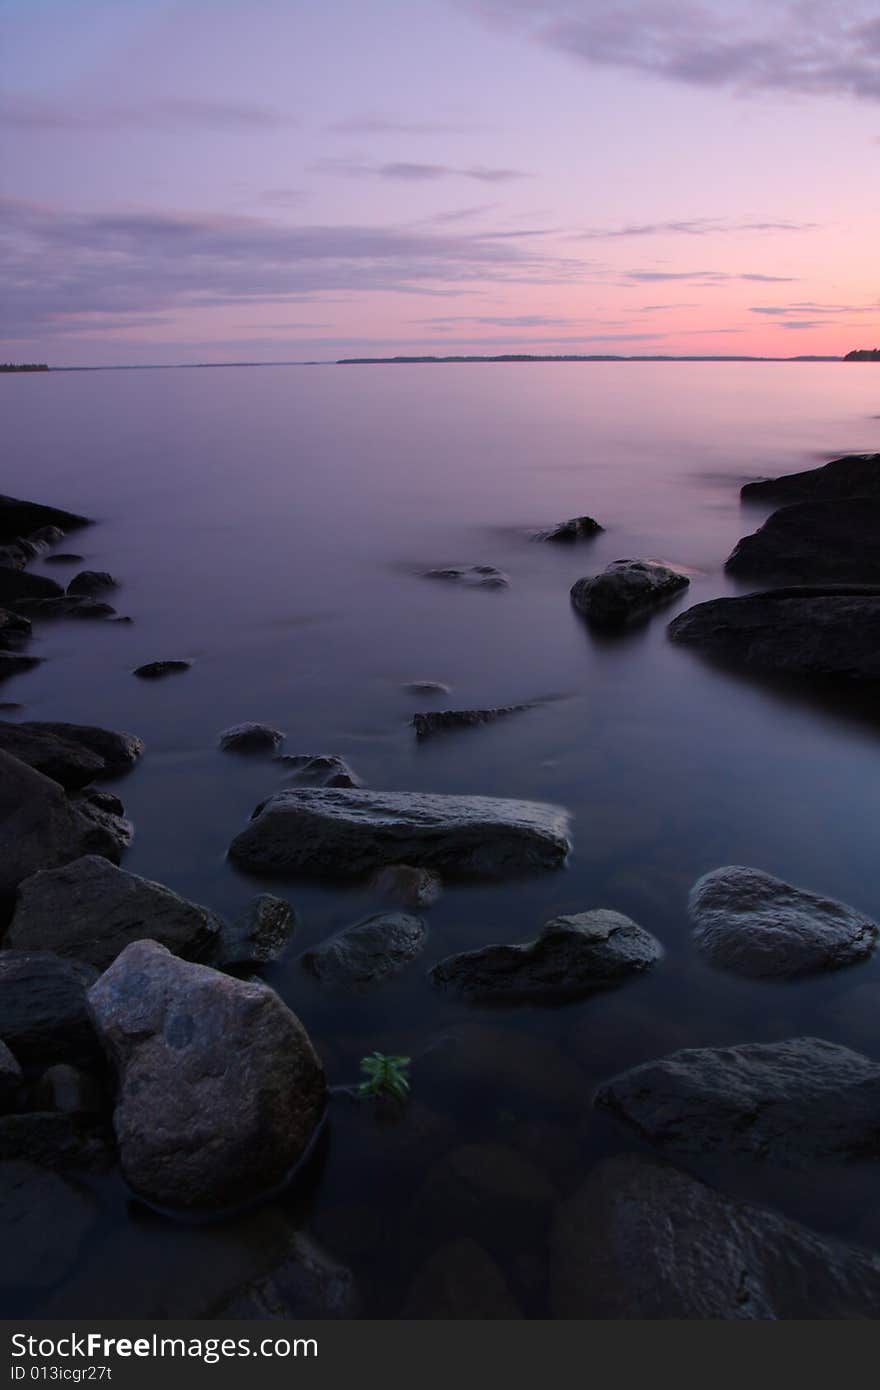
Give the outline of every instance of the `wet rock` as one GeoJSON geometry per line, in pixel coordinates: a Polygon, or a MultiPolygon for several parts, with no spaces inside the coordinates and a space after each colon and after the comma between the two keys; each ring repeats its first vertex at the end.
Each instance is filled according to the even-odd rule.
{"type": "Polygon", "coordinates": [[[605,908],[556,918],[547,923],[536,940],[522,944],[490,946],[445,958],[428,973],[433,984],[475,1003],[501,1002],[550,1004],[578,998],[653,967],[664,954],[660,943],[648,932],[623,915],[605,908]]]}
{"type": "Polygon", "coordinates": [[[144,751],[144,741],[134,734],[104,729],[99,727],[59,721],[28,721],[16,726],[33,734],[44,734],[59,738],[87,749],[102,761],[98,776],[114,777],[131,769],[144,751]]]}
{"type": "Polygon", "coordinates": [[[97,976],[94,970],[78,962],[63,959],[47,951],[26,952],[3,948],[0,952],[0,1035],[19,1061],[26,1064],[72,1057],[93,1057],[97,1052],[97,1042],[88,1016],[86,992],[97,976]]]}
{"type": "Polygon", "coordinates": [[[460,584],[470,587],[489,588],[498,588],[507,587],[510,582],[509,577],[501,571],[490,565],[476,565],[474,566],[436,568],[424,572],[424,577],[460,584]]]}
{"type": "Polygon", "coordinates": [[[880,499],[880,454],[862,454],[838,458],[821,467],[745,484],[740,491],[743,500],[790,502],[805,500],[827,500],[869,497],[880,499]]]}
{"type": "Polygon", "coordinates": [[[406,693],[414,695],[444,695],[450,693],[450,687],[440,682],[428,680],[418,680],[405,684],[402,688],[406,693]]]}
{"type": "Polygon", "coordinates": [[[880,1064],[846,1048],[820,1039],[806,1037],[768,1044],[750,1044],[720,1049],[687,1049],[623,1072],[599,1088],[595,1102],[660,1147],[678,1153],[700,1153],[723,1150],[773,1162],[797,1164],[817,1157],[834,1160],[880,1158],[880,1064]]]}
{"type": "Polygon", "coordinates": [[[6,1044],[0,1038],[0,1113],[15,1107],[21,1093],[23,1082],[23,1077],[21,1069],[15,1057],[6,1044]]]}
{"type": "Polygon", "coordinates": [[[41,658],[0,650],[0,681],[7,679],[32,669],[43,662],[41,658]]]}
{"type": "Polygon", "coordinates": [[[592,1170],[580,1192],[559,1208],[553,1235],[551,1269],[551,1311],[555,1318],[590,1319],[700,1320],[874,1318],[880,1297],[880,1260],[873,1254],[824,1239],[801,1225],[752,1204],[726,1198],[685,1173],[641,1155],[626,1155],[603,1161],[592,1170]]]}
{"type": "Polygon", "coordinates": [[[233,840],[229,853],[234,861],[262,873],[296,873],[343,878],[356,877],[400,860],[438,871],[451,878],[497,878],[561,867],[569,851],[568,818],[563,808],[542,803],[466,796],[331,789],[290,790],[275,794],[257,808],[248,827],[233,840]]]}
{"type": "Polygon", "coordinates": [[[4,649],[16,648],[31,636],[32,626],[29,620],[25,616],[13,613],[4,609],[0,609],[0,646],[4,649]]]}
{"type": "Polygon", "coordinates": [[[0,566],[0,604],[7,606],[14,606],[25,600],[59,598],[63,596],[64,592],[60,585],[50,578],[25,571],[0,566]]]}
{"type": "Polygon", "coordinates": [[[111,845],[113,850],[112,856],[105,850],[108,858],[118,861],[134,840],[134,826],[124,815],[124,808],[119,798],[112,794],[88,787],[71,799],[71,805],[93,828],[93,836],[99,837],[102,845],[111,845]]]}
{"type": "Polygon", "coordinates": [[[839,586],[830,588],[794,587],[733,598],[722,598],[699,604],[677,617],[667,629],[671,641],[699,649],[707,656],[755,671],[803,677],[831,678],[842,681],[880,680],[880,586],[853,587],[839,586]]]}
{"type": "Polygon", "coordinates": [[[49,950],[105,970],[130,943],[148,938],[183,956],[197,956],[210,950],[220,930],[220,921],[211,911],[187,900],[162,885],[121,870],[99,856],[87,855],[62,868],[36,873],[20,885],[14,915],[4,941],[9,947],[21,950],[49,950]]]}
{"type": "Polygon", "coordinates": [[[0,568],[17,571],[23,570],[27,564],[37,553],[34,547],[23,545],[19,540],[11,544],[0,546],[0,568]]]}
{"type": "Polygon", "coordinates": [[[212,1311],[211,1316],[220,1319],[255,1320],[304,1318],[335,1319],[357,1318],[360,1312],[360,1301],[353,1275],[349,1269],[332,1258],[305,1233],[297,1231],[291,1238],[286,1258],[268,1274],[237,1291],[233,1297],[212,1311]]]}
{"type": "Polygon", "coordinates": [[[120,1089],[114,1121],[123,1172],[132,1189],[147,1201],[165,1208],[194,1211],[220,1209],[260,1196],[281,1185],[307,1148],[325,1109],[324,1074],[302,1024],[273,991],[261,983],[240,981],[208,967],[183,961],[152,941],[138,941],[127,948],[88,993],[92,1018],[118,1072],[120,1089]]]}
{"type": "Polygon", "coordinates": [[[63,553],[56,553],[44,556],[45,563],[58,564],[66,564],[82,562],[84,558],[81,554],[69,552],[63,553]]]}
{"type": "Polygon", "coordinates": [[[286,901],[269,894],[262,894],[253,899],[239,918],[233,923],[221,923],[212,961],[220,969],[262,965],[280,959],[294,928],[296,919],[293,911],[286,901]]]}
{"type": "Polygon", "coordinates": [[[412,717],[412,724],[419,739],[424,739],[434,734],[475,727],[496,721],[512,714],[525,711],[533,706],[526,704],[482,709],[433,711],[415,713],[412,717]]]}
{"type": "Polygon", "coordinates": [[[0,496],[0,542],[13,540],[20,535],[27,535],[47,525],[67,531],[90,524],[88,518],[50,506],[5,496],[0,496]]]}
{"type": "Polygon", "coordinates": [[[469,1237],[445,1244],[436,1250],[419,1269],[399,1316],[404,1319],[476,1319],[483,1320],[518,1319],[523,1316],[499,1267],[482,1246],[469,1237]]]}
{"type": "Polygon", "coordinates": [[[880,554],[877,549],[876,538],[880,524],[880,499],[859,498],[850,500],[816,501],[797,503],[774,512],[759,530],[739,541],[724,566],[729,573],[746,579],[812,585],[831,583],[862,584],[880,584],[880,554]]]}
{"type": "Polygon", "coordinates": [[[246,722],[231,727],[222,732],[219,737],[219,747],[225,751],[250,752],[274,752],[280,747],[285,737],[284,733],[264,723],[246,722]]]}
{"type": "Polygon", "coordinates": [[[94,1202],[88,1195],[58,1176],[27,1162],[1,1162],[0,1167],[0,1287],[8,1290],[48,1288],[65,1276],[75,1264],[81,1247],[95,1220],[94,1202]]]}
{"type": "Polygon", "coordinates": [[[526,1246],[535,1244],[545,1232],[548,1214],[558,1196],[554,1186],[540,1168],[516,1150],[499,1143],[482,1142],[463,1145],[448,1153],[431,1167],[407,1217],[407,1229],[418,1233],[421,1246],[432,1237],[467,1236],[486,1242],[496,1239],[499,1231],[515,1229],[526,1246]]]}
{"type": "Polygon", "coordinates": [[[787,978],[850,966],[869,957],[875,945],[879,927],[858,910],[798,888],[759,870],[730,865],[702,876],[690,891],[689,908],[696,944],[713,965],[747,976],[787,978]]]}
{"type": "Polygon", "coordinates": [[[96,1171],[105,1170],[113,1162],[114,1150],[112,1134],[100,1118],[93,1115],[77,1115],[55,1111],[26,1110],[0,1117],[0,1161],[17,1160],[33,1161],[45,1169],[96,1171]]]}
{"type": "Polygon", "coordinates": [[[88,620],[104,620],[115,618],[117,612],[110,604],[88,596],[64,594],[60,596],[33,596],[21,600],[15,604],[17,611],[36,619],[58,620],[69,618],[88,620]]]}
{"type": "Polygon", "coordinates": [[[191,668],[193,664],[191,660],[185,659],[171,659],[149,662],[134,669],[133,674],[143,679],[159,679],[171,674],[183,672],[191,668]]]}
{"type": "Polygon", "coordinates": [[[45,1111],[55,1111],[68,1115],[92,1115],[101,1112],[104,1107],[104,1092],[95,1077],[67,1063],[58,1063],[46,1069],[38,1081],[34,1094],[34,1101],[38,1108],[45,1111]]]}
{"type": "Polygon", "coordinates": [[[613,562],[600,575],[579,579],[571,588],[571,600],[576,610],[592,624],[598,627],[619,627],[641,617],[675,597],[690,582],[686,576],[658,562],[626,559],[613,562]]]}
{"type": "Polygon", "coordinates": [[[467,1023],[452,1029],[447,1029],[419,1062],[417,1079],[420,1090],[427,1084],[460,1097],[469,1096],[482,1110],[488,1096],[497,1108],[521,1112],[524,1105],[534,1117],[557,1111],[568,1117],[582,1112],[586,1085],[582,1069],[557,1046],[540,1037],[514,1028],[467,1023]]]}
{"type": "Polygon", "coordinates": [[[56,525],[45,525],[30,533],[28,540],[40,553],[64,539],[65,531],[56,525]]]}
{"type": "Polygon", "coordinates": [[[602,532],[604,528],[590,516],[580,516],[569,519],[558,524],[549,530],[537,534],[537,539],[553,542],[570,542],[591,538],[602,532]]]}
{"type": "Polygon", "coordinates": [[[81,744],[73,743],[47,731],[36,731],[24,724],[0,721],[0,750],[12,755],[35,770],[69,790],[82,788],[104,771],[103,759],[81,744]]]}
{"type": "Polygon", "coordinates": [[[357,989],[368,988],[398,974],[421,953],[427,941],[428,929],[421,917],[399,912],[375,915],[340,932],[304,953],[302,959],[303,965],[323,983],[357,989]]]}
{"type": "Polygon", "coordinates": [[[280,754],[276,760],[283,763],[292,773],[297,782],[309,786],[349,788],[359,787],[362,783],[349,765],[341,756],[334,754],[317,755],[301,754],[280,754]]]}
{"type": "Polygon", "coordinates": [[[442,882],[438,875],[428,870],[400,864],[388,866],[380,870],[373,878],[371,886],[376,892],[403,905],[411,907],[426,907],[436,902],[442,894],[442,882]]]}
{"type": "Polygon", "coordinates": [[[85,570],[76,575],[67,585],[66,594],[76,596],[90,596],[118,586],[114,577],[107,572],[85,570]]]}

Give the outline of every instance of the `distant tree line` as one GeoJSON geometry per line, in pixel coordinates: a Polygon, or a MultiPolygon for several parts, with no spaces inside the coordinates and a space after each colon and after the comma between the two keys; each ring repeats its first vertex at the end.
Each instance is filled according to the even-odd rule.
{"type": "Polygon", "coordinates": [[[48,365],[44,363],[27,363],[23,364],[9,363],[0,363],[0,372],[22,372],[45,371],[49,370],[48,365]]]}
{"type": "Polygon", "coordinates": [[[880,361],[880,348],[854,350],[845,355],[844,361],[880,361]]]}

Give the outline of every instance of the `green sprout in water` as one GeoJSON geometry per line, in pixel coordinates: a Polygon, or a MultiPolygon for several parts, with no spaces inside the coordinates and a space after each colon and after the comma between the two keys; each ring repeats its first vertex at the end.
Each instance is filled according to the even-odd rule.
{"type": "Polygon", "coordinates": [[[363,1098],[389,1095],[402,1102],[407,1099],[410,1088],[410,1083],[408,1073],[411,1061],[411,1057],[388,1055],[375,1051],[360,1061],[360,1070],[365,1078],[360,1084],[357,1094],[363,1098]]]}

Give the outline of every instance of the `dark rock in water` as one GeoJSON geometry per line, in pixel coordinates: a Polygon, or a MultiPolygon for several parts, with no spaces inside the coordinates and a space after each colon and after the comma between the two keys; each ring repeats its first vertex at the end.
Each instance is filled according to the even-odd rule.
{"type": "Polygon", "coordinates": [[[68,583],[66,591],[68,595],[77,595],[90,596],[108,589],[118,587],[117,582],[112,575],[107,572],[85,570],[79,573],[68,583]]]}
{"type": "Polygon", "coordinates": [[[421,917],[401,912],[375,915],[342,931],[303,954],[302,962],[322,983],[360,989],[370,987],[398,974],[422,952],[427,941],[428,929],[421,917]]]}
{"type": "Polygon", "coordinates": [[[755,671],[803,677],[831,678],[848,682],[880,680],[880,585],[876,586],[793,587],[732,598],[716,599],[697,605],[675,618],[667,630],[671,640],[703,651],[707,656],[755,671]]]}
{"type": "Polygon", "coordinates": [[[307,786],[347,788],[360,787],[361,781],[342,756],[334,754],[316,755],[298,754],[280,754],[276,760],[285,764],[291,771],[296,781],[307,786]]]}
{"type": "Polygon", "coordinates": [[[44,576],[30,573],[26,571],[0,567],[0,603],[11,607],[25,600],[61,598],[65,591],[53,580],[44,576]]]}
{"type": "Polygon", "coordinates": [[[37,619],[58,620],[72,617],[85,620],[109,619],[115,616],[116,611],[110,604],[87,596],[63,594],[57,597],[32,597],[22,599],[15,603],[16,611],[37,619]]]}
{"type": "Polygon", "coordinates": [[[26,535],[46,526],[56,527],[66,531],[90,524],[90,519],[53,507],[0,495],[0,542],[12,540],[21,535],[26,535]]]}
{"type": "Polygon", "coordinates": [[[37,550],[41,552],[58,543],[64,538],[65,534],[64,530],[57,526],[51,525],[45,525],[30,533],[28,540],[37,550]]]}
{"type": "Polygon", "coordinates": [[[88,750],[101,760],[101,770],[95,775],[111,777],[126,772],[133,766],[144,751],[144,741],[137,736],[129,733],[61,721],[29,721],[14,726],[35,735],[48,735],[82,747],[88,750]]]}
{"type": "Polygon", "coordinates": [[[508,1146],[492,1142],[461,1144],[431,1166],[409,1213],[407,1226],[418,1234],[422,1245],[432,1237],[444,1240],[454,1236],[467,1236],[480,1242],[497,1240],[499,1231],[514,1230],[522,1248],[532,1247],[545,1236],[549,1212],[557,1198],[557,1191],[544,1172],[532,1161],[508,1146]]]}
{"type": "Polygon", "coordinates": [[[240,1289],[231,1299],[212,1310],[211,1315],[215,1319],[256,1320],[305,1318],[332,1319],[351,1319],[359,1316],[360,1300],[352,1272],[329,1256],[308,1236],[296,1231],[291,1238],[286,1256],[271,1272],[240,1289]]]}
{"type": "MultiPolygon", "coordinates": [[[[124,815],[124,807],[117,797],[88,786],[78,795],[71,797],[71,806],[93,826],[93,835],[102,846],[111,845],[113,852],[106,855],[117,862],[134,840],[134,826],[124,815]]],[[[100,849],[101,854],[107,849],[100,849]]]]}
{"type": "Polygon", "coordinates": [[[70,742],[47,731],[35,731],[22,724],[0,721],[0,750],[12,755],[69,790],[81,788],[102,772],[104,767],[103,759],[81,744],[70,742]]]}
{"type": "Polygon", "coordinates": [[[759,530],[739,541],[727,561],[726,568],[729,573],[746,579],[771,580],[787,584],[880,584],[880,550],[877,546],[877,536],[880,531],[880,499],[859,498],[848,500],[816,501],[797,503],[774,512],[759,530]]]}
{"type": "Polygon", "coordinates": [[[500,719],[512,714],[528,710],[531,706],[526,704],[482,709],[432,711],[415,713],[411,721],[418,738],[423,739],[437,733],[447,732],[463,728],[477,727],[500,719]]]}
{"type": "Polygon", "coordinates": [[[558,1209],[552,1240],[551,1271],[551,1311],[554,1318],[583,1319],[696,1320],[874,1318],[880,1302],[880,1259],[874,1254],[825,1239],[801,1225],[750,1203],[725,1198],[693,1177],[646,1156],[626,1154],[602,1161],[591,1170],[583,1187],[558,1209]]]}
{"type": "Polygon", "coordinates": [[[490,565],[478,565],[474,566],[436,568],[424,572],[424,577],[433,579],[444,580],[465,585],[469,587],[496,588],[507,587],[510,582],[509,577],[501,571],[490,565]]]}
{"type": "Polygon", "coordinates": [[[97,1217],[92,1197],[55,1174],[28,1162],[1,1162],[0,1167],[0,1287],[9,1291],[49,1288],[65,1276],[75,1265],[82,1245],[97,1217]]]}
{"type": "Polygon", "coordinates": [[[74,1169],[91,1170],[106,1169],[113,1160],[113,1138],[108,1126],[94,1116],[84,1116],[52,1111],[29,1110],[0,1117],[0,1161],[21,1159],[35,1162],[48,1169],[74,1169]]]}
{"type": "Polygon", "coordinates": [[[20,1062],[50,1061],[60,1058],[94,1056],[98,1051],[97,1042],[88,1017],[86,991],[96,978],[96,972],[88,966],[61,958],[45,950],[26,952],[5,949],[0,951],[0,1035],[20,1062]]]}
{"type": "Polygon", "coordinates": [[[600,1086],[594,1103],[637,1130],[642,1137],[663,1148],[685,1154],[722,1150],[772,1162],[795,1164],[818,1158],[837,1160],[880,1158],[880,1064],[847,1048],[809,1036],[768,1044],[751,1044],[719,1049],[687,1049],[622,1073],[600,1086]]]}
{"type": "Polygon", "coordinates": [[[211,961],[220,969],[262,965],[280,959],[294,929],[296,920],[294,912],[286,901],[269,894],[262,894],[253,899],[240,917],[230,924],[222,922],[211,961]]]}
{"type": "Polygon", "coordinates": [[[862,913],[843,904],[800,889],[756,869],[730,865],[702,876],[690,892],[689,909],[696,943],[713,965],[747,976],[786,978],[846,967],[867,959],[875,948],[879,927],[862,913]]]}
{"type": "Polygon", "coordinates": [[[848,456],[836,459],[821,467],[769,479],[747,483],[740,489],[743,500],[793,502],[803,500],[827,500],[860,497],[880,498],[880,453],[848,456]]]}
{"type": "Polygon", "coordinates": [[[157,679],[168,675],[185,671],[191,668],[193,661],[186,659],[170,659],[151,662],[134,669],[133,674],[143,679],[157,679]]]}
{"type": "Polygon", "coordinates": [[[442,881],[438,875],[428,870],[407,865],[390,865],[377,872],[370,885],[378,893],[409,907],[426,907],[436,902],[442,894],[442,881]]]}
{"type": "Polygon", "coordinates": [[[84,558],[81,554],[69,552],[48,554],[44,558],[45,563],[58,564],[66,564],[82,562],[84,558]]]}
{"type": "Polygon", "coordinates": [[[16,571],[20,571],[24,569],[29,560],[33,558],[36,553],[35,548],[23,546],[20,540],[8,545],[0,546],[0,568],[16,571]]]}
{"type": "Polygon", "coordinates": [[[283,732],[264,723],[254,722],[246,722],[231,727],[222,732],[219,737],[219,747],[225,751],[250,752],[275,751],[281,746],[285,736],[283,732]]]}
{"type": "Polygon", "coordinates": [[[500,878],[561,867],[570,849],[567,814],[562,808],[542,803],[467,796],[332,789],[288,790],[275,794],[257,808],[248,827],[234,838],[228,853],[234,861],[259,872],[352,878],[400,861],[433,869],[452,878],[500,878]]]}
{"type": "Polygon", "coordinates": [[[34,1093],[35,1102],[42,1111],[55,1111],[69,1115],[89,1115],[100,1113],[104,1106],[105,1100],[102,1088],[95,1077],[67,1063],[58,1063],[46,1069],[40,1078],[34,1093]]]}
{"type": "Polygon", "coordinates": [[[570,592],[571,600],[577,611],[591,623],[599,627],[619,628],[670,600],[690,583],[688,577],[658,562],[644,560],[619,560],[609,565],[601,574],[576,581],[570,592]]]}
{"type": "Polygon", "coordinates": [[[468,1237],[440,1246],[419,1269],[399,1316],[403,1319],[462,1319],[477,1320],[521,1319],[523,1315],[510,1290],[501,1269],[481,1245],[468,1237]]]}
{"type": "Polygon", "coordinates": [[[0,646],[4,649],[16,649],[20,644],[31,636],[32,626],[27,617],[0,608],[0,646]]]}
{"type": "Polygon", "coordinates": [[[0,682],[32,669],[43,662],[41,658],[0,650],[0,682]]]}
{"type": "Polygon", "coordinates": [[[25,951],[47,949],[104,969],[132,942],[148,938],[181,955],[196,956],[206,953],[217,938],[222,924],[212,912],[185,899],[164,886],[120,869],[101,858],[90,854],[62,868],[37,873],[20,885],[14,915],[4,940],[8,946],[25,951]]]}
{"type": "Polygon", "coordinates": [[[109,827],[96,823],[95,818],[70,801],[59,785],[8,754],[0,751],[0,899],[8,899],[21,882],[40,870],[59,867],[87,854],[100,854],[116,862],[120,856],[119,836],[109,827]]]}
{"type": "Polygon", "coordinates": [[[539,532],[535,538],[553,542],[569,542],[592,537],[604,531],[603,527],[590,516],[580,516],[561,522],[548,531],[539,532]]]}
{"type": "Polygon", "coordinates": [[[402,688],[407,693],[415,695],[445,695],[450,693],[450,687],[440,682],[428,680],[419,680],[405,684],[402,688]]]}
{"type": "Polygon", "coordinates": [[[127,948],[88,993],[92,1018],[119,1075],[119,1095],[114,1121],[123,1173],[134,1192],[155,1205],[183,1211],[211,1211],[256,1198],[280,1186],[306,1151],[323,1113],[326,1098],[323,1070],[300,1021],[266,985],[238,980],[205,966],[183,961],[152,941],[138,941],[127,948]]]}
{"type": "Polygon", "coordinates": [[[0,1039],[0,1114],[15,1107],[21,1093],[23,1084],[23,1075],[19,1064],[7,1045],[0,1039]]]}
{"type": "Polygon", "coordinates": [[[445,958],[428,973],[433,985],[454,992],[470,1002],[553,1003],[578,998],[653,967],[661,958],[664,950],[652,935],[623,915],[605,908],[554,919],[548,922],[537,939],[523,944],[491,946],[445,958]]]}

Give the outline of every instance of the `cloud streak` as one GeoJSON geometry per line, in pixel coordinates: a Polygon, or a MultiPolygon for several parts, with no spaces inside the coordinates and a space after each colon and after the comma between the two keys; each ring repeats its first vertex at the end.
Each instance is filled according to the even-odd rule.
{"type": "Polygon", "coordinates": [[[484,183],[499,184],[530,177],[526,172],[511,168],[484,166],[459,167],[436,163],[398,161],[381,163],[345,158],[325,157],[308,166],[311,172],[350,178],[379,178],[407,182],[427,182],[456,177],[474,180],[484,183]]]}

